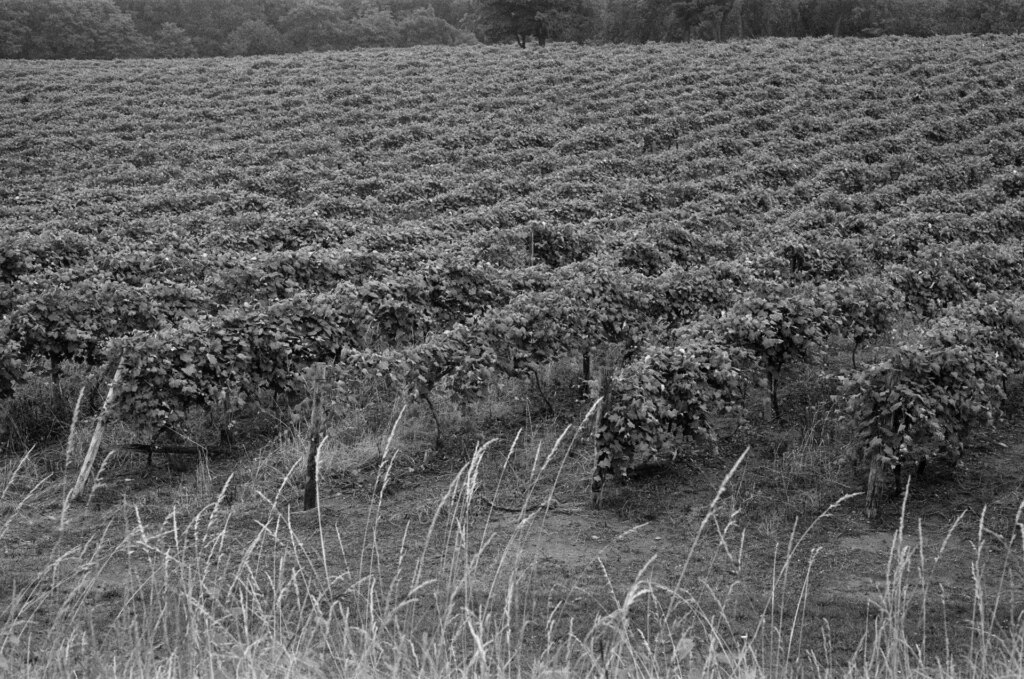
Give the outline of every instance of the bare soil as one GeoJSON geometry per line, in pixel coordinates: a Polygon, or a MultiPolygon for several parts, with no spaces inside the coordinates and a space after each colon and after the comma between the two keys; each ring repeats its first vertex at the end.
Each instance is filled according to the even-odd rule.
{"type": "MultiPolygon", "coordinates": [[[[563,447],[545,485],[527,499],[523,483],[535,463],[533,451],[517,446],[508,462],[510,440],[497,440],[486,452],[470,517],[470,534],[491,534],[495,548],[484,551],[487,559],[500,562],[502,540],[530,521],[522,549],[534,571],[537,616],[559,609],[562,631],[589,627],[597,617],[616,609],[628,588],[640,579],[692,592],[704,611],[714,611],[737,647],[747,638],[766,638],[765,627],[796,637],[800,655],[844,663],[883,613],[886,588],[901,586],[891,580],[894,559],[910,561],[905,633],[912,642],[924,644],[926,658],[966,652],[979,590],[996,611],[992,624],[1010,629],[1020,626],[1024,595],[1018,508],[1024,500],[1020,461],[1024,448],[1024,427],[1007,425],[979,435],[956,470],[938,468],[912,480],[903,515],[895,491],[878,522],[865,520],[862,497],[851,498],[821,515],[846,492],[858,490],[858,476],[835,465],[821,468],[817,496],[807,501],[798,486],[783,488],[771,483],[789,452],[759,440],[725,489],[709,519],[709,508],[730,466],[742,451],[735,440],[716,457],[689,458],[639,476],[626,487],[610,489],[595,508],[589,489],[589,456],[585,446],[563,447]],[[529,512],[508,511],[526,505],[529,512]]],[[[44,487],[26,510],[5,499],[2,520],[11,522],[0,552],[0,600],[6,608],[13,595],[45,576],[56,591],[90,587],[97,627],[116,616],[128,587],[128,554],[112,549],[100,569],[75,570],[93,560],[93,549],[142,523],[152,528],[165,522],[172,504],[212,502],[241,463],[235,457],[211,461],[205,491],[196,484],[197,472],[145,466],[145,459],[123,460],[89,507],[75,506],[64,533],[59,530],[61,502],[60,484],[44,487]],[[61,554],[60,568],[45,570],[61,554]]],[[[320,512],[301,512],[301,489],[297,483],[284,485],[280,504],[302,541],[317,546],[322,524],[332,565],[354,568],[372,528],[381,555],[398,554],[403,544],[415,553],[464,456],[436,459],[426,470],[396,464],[373,527],[367,510],[374,498],[375,472],[334,474],[324,479],[320,512]]],[[[266,504],[238,502],[230,541],[242,548],[266,519],[266,504]]],[[[23,635],[53,623],[54,598],[24,619],[23,635]]],[[[491,584],[485,579],[480,582],[481,596],[491,584]]]]}

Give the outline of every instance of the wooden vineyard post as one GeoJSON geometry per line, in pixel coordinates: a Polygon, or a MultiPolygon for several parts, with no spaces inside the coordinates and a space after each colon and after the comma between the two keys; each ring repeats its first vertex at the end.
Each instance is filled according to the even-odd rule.
{"type": "Polygon", "coordinates": [[[770,367],[767,370],[771,408],[776,422],[781,421],[780,409],[778,399],[778,381],[780,370],[776,367],[770,367]]]}
{"type": "Polygon", "coordinates": [[[306,481],[303,498],[303,510],[308,510],[316,508],[318,503],[318,459],[319,451],[326,439],[322,434],[324,417],[322,411],[321,399],[324,380],[322,372],[316,376],[311,402],[311,409],[309,443],[306,464],[306,481]]]}
{"type": "Polygon", "coordinates": [[[884,489],[886,474],[885,473],[886,459],[884,455],[880,454],[875,454],[871,461],[869,469],[866,492],[867,501],[866,512],[868,520],[874,520],[878,518],[881,501],[881,497],[884,489]]]}
{"type": "Polygon", "coordinates": [[[307,455],[307,460],[306,471],[307,477],[304,489],[303,502],[303,510],[308,510],[316,508],[318,504],[318,459],[320,451],[327,440],[327,435],[321,438],[319,430],[311,433],[309,440],[309,447],[307,455]]]}
{"type": "Polygon", "coordinates": [[[303,501],[303,510],[314,509],[317,505],[317,486],[316,482],[317,470],[317,466],[318,432],[312,431],[309,437],[309,447],[307,455],[306,474],[307,477],[304,490],[303,501]]]}
{"type": "Polygon", "coordinates": [[[114,399],[115,394],[122,377],[124,361],[123,356],[119,362],[97,420],[91,440],[74,486],[66,499],[65,506],[70,502],[78,499],[82,493],[102,441],[103,433],[114,399]]]}

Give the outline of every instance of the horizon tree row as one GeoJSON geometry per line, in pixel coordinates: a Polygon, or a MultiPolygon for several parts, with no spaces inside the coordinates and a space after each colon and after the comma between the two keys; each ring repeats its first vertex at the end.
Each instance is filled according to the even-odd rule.
{"type": "Polygon", "coordinates": [[[547,39],[585,43],[633,43],[739,39],[775,36],[796,37],[1014,33],[1024,29],[1024,3],[1015,0],[357,0],[0,0],[0,57],[33,59],[245,56],[374,47],[399,47],[429,44],[517,43],[525,48],[532,35],[542,46],[547,39]]]}

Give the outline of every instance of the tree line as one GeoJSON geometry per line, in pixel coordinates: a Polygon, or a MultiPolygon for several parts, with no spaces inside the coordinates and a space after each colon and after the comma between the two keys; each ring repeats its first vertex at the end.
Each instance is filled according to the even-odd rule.
{"type": "Polygon", "coordinates": [[[85,58],[235,56],[372,47],[472,43],[478,41],[471,32],[462,28],[471,9],[471,0],[447,0],[437,3],[423,0],[0,0],[0,58],[85,58]]]}
{"type": "Polygon", "coordinates": [[[541,44],[547,39],[586,43],[709,40],[775,36],[870,36],[889,34],[922,36],[955,33],[1016,33],[1024,29],[1024,0],[0,0],[0,58],[96,58],[230,56],[428,44],[467,44],[479,41],[527,44],[532,35],[541,44]]]}
{"type": "Polygon", "coordinates": [[[543,22],[543,28],[549,39],[585,42],[627,42],[709,40],[767,37],[876,36],[886,34],[921,36],[968,33],[1017,33],[1024,29],[1024,0],[481,0],[476,16],[478,23],[469,27],[481,39],[512,39],[501,37],[530,26],[531,20],[543,22]]]}

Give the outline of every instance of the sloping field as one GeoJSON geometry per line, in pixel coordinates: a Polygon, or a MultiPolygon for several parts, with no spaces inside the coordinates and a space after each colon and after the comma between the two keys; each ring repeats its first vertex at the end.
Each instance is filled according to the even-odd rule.
{"type": "Polygon", "coordinates": [[[685,676],[849,672],[854,675],[1014,676],[1020,669],[1019,379],[1024,363],[1024,43],[1010,35],[929,39],[781,40],[667,46],[408,49],[239,59],[0,63],[0,450],[10,453],[1,497],[10,581],[0,626],[0,675],[304,675],[685,676]],[[80,425],[91,424],[116,366],[104,463],[87,507],[68,506],[63,454],[77,462],[89,436],[70,422],[78,387],[85,387],[80,425]],[[189,467],[186,482],[117,457],[148,441],[229,451],[230,459],[189,467]],[[295,466],[319,447],[323,475],[318,516],[288,514],[301,491],[295,466]],[[670,458],[680,463],[592,508],[589,493],[670,458]],[[922,477],[900,511],[892,495],[912,467],[922,477]]]}

